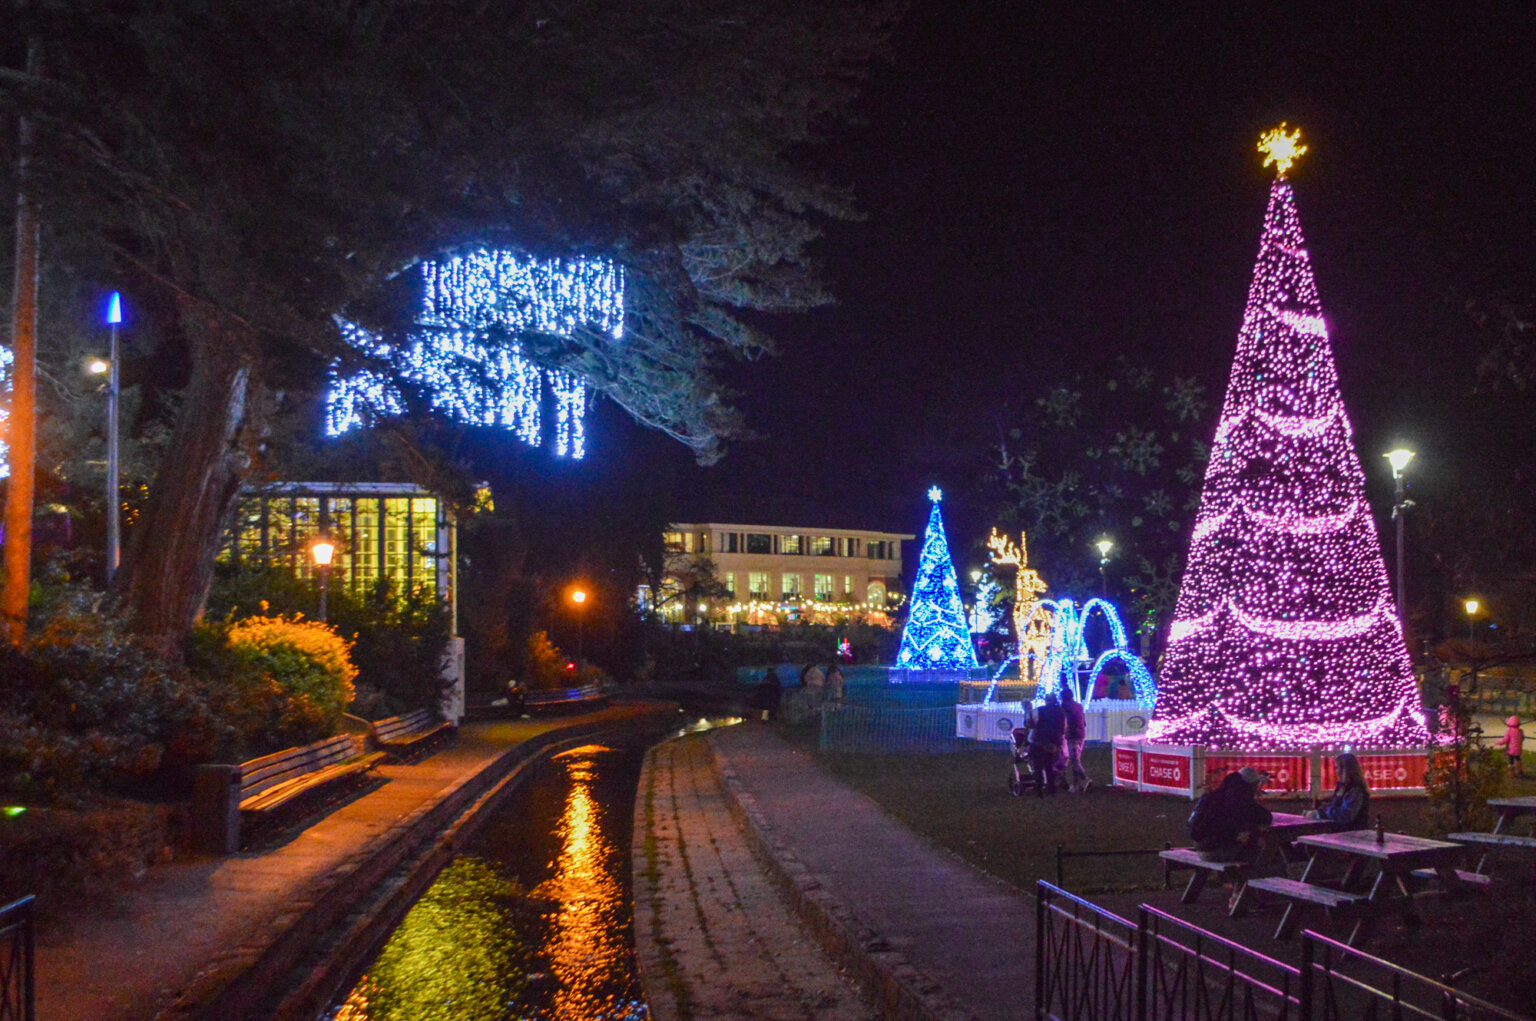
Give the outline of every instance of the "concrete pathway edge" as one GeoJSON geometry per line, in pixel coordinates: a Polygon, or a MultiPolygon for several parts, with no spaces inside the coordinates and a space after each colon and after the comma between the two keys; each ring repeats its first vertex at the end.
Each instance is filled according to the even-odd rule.
{"type": "Polygon", "coordinates": [[[811,871],[777,833],[752,796],[740,782],[727,754],[711,739],[711,760],[729,796],[731,809],[760,859],[767,864],[769,875],[801,921],[831,957],[861,984],[879,1007],[883,1016],[897,1021],[967,1021],[974,1016],[944,994],[939,985],[923,974],[904,954],[891,948],[884,937],[860,923],[855,914],[827,891],[822,881],[811,871]]]}
{"type": "Polygon", "coordinates": [[[438,798],[404,817],[346,858],[346,862],[284,904],[244,942],[205,966],[194,981],[176,995],[172,1006],[156,1014],[156,1021],[222,1021],[250,1016],[266,999],[274,985],[285,980],[314,944],[356,908],[356,892],[378,883],[454,824],[486,794],[526,763],[536,760],[553,746],[614,727],[610,720],[556,727],[508,749],[488,766],[455,782],[438,798]]]}

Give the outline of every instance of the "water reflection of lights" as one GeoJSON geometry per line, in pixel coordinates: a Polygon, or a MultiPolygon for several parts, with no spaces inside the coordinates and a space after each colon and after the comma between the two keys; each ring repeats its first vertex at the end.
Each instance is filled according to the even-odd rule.
{"type": "Polygon", "coordinates": [[[629,954],[626,895],[611,865],[617,851],[601,827],[602,810],[592,793],[597,770],[590,755],[581,757],[562,757],[569,781],[564,812],[557,829],[561,844],[551,877],[534,891],[556,905],[553,915],[546,917],[551,927],[542,951],[559,983],[553,997],[553,1017],[577,1019],[624,1017],[627,1005],[603,990],[603,979],[621,967],[629,954]]]}
{"type": "Polygon", "coordinates": [[[643,1021],[650,1015],[635,978],[630,943],[631,922],[626,882],[628,794],[616,795],[614,783],[634,756],[592,743],[557,755],[529,788],[555,796],[547,800],[531,791],[518,814],[501,816],[490,830],[526,834],[533,819],[537,835],[525,849],[538,857],[517,857],[521,839],[494,838],[474,845],[488,857],[466,852],[455,859],[409,912],[365,975],[343,1003],[333,1006],[328,1021],[499,1021],[555,1018],[603,1021],[643,1021]],[[512,877],[520,872],[537,885],[531,892],[512,877]]]}
{"type": "Polygon", "coordinates": [[[683,736],[704,732],[722,727],[737,725],[743,722],[743,717],[733,716],[729,717],[707,717],[699,718],[684,726],[677,731],[675,736],[683,736]]]}

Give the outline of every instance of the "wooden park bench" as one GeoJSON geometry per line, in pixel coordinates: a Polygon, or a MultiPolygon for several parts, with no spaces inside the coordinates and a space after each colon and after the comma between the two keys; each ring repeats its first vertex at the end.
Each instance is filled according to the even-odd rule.
{"type": "Polygon", "coordinates": [[[1523,852],[1528,855],[1536,851],[1536,837],[1525,836],[1495,832],[1470,831],[1447,834],[1446,840],[1480,849],[1482,854],[1474,871],[1463,875],[1463,880],[1470,883],[1487,883],[1489,877],[1483,872],[1490,852],[1511,850],[1523,852]]]}
{"type": "Polygon", "coordinates": [[[1358,917],[1347,943],[1352,946],[1361,933],[1369,900],[1365,894],[1354,894],[1284,877],[1263,877],[1248,880],[1244,892],[1258,891],[1275,896],[1288,902],[1274,936],[1276,940],[1288,939],[1294,932],[1299,921],[1301,909],[1308,905],[1321,906],[1329,917],[1350,914],[1358,917]]]}
{"type": "Polygon", "coordinates": [[[365,776],[384,756],[382,752],[363,753],[355,736],[346,734],[295,747],[235,765],[207,765],[198,767],[194,777],[193,806],[193,828],[198,845],[217,853],[231,853],[243,846],[242,834],[269,825],[326,794],[333,794],[365,776]]]}
{"type": "Polygon", "coordinates": [[[1249,874],[1251,863],[1239,861],[1214,861],[1203,859],[1195,848],[1171,848],[1158,853],[1165,863],[1165,885],[1171,886],[1171,877],[1174,870],[1189,869],[1192,874],[1180,899],[1185,904],[1196,902],[1207,881],[1214,876],[1241,884],[1249,874]]]}
{"type": "Polygon", "coordinates": [[[556,711],[581,708],[606,702],[607,698],[598,684],[589,684],[577,688],[533,691],[527,692],[525,707],[528,712],[535,713],[542,711],[556,711]]]}
{"type": "Polygon", "coordinates": [[[433,709],[423,708],[410,713],[375,721],[370,724],[370,737],[374,747],[387,754],[392,761],[404,761],[429,749],[452,735],[454,728],[433,709]]]}

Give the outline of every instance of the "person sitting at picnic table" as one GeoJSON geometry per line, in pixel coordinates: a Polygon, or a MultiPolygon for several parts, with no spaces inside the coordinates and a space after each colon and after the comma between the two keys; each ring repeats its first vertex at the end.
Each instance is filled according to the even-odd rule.
{"type": "Polygon", "coordinates": [[[1335,829],[1341,831],[1366,828],[1369,824],[1369,790],[1363,770],[1357,756],[1349,752],[1342,752],[1334,760],[1338,780],[1332,796],[1317,808],[1306,813],[1307,818],[1330,820],[1335,829]]]}
{"type": "Polygon", "coordinates": [[[1261,849],[1256,833],[1273,822],[1273,812],[1256,800],[1266,775],[1248,765],[1226,775],[1216,790],[1202,796],[1190,818],[1190,831],[1200,858],[1210,861],[1253,861],[1261,849]]]}

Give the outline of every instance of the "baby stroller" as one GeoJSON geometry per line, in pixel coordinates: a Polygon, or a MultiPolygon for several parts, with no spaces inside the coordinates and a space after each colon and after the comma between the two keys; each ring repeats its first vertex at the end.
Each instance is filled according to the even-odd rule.
{"type": "Polygon", "coordinates": [[[1015,797],[1020,796],[1033,781],[1033,770],[1029,757],[1029,729],[1025,727],[1016,727],[1011,732],[1012,743],[1011,750],[1011,766],[1009,778],[1009,793],[1015,797]]]}

